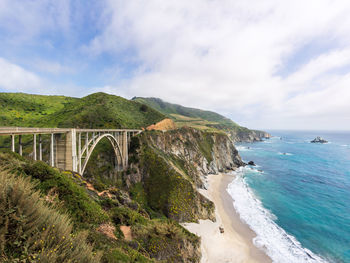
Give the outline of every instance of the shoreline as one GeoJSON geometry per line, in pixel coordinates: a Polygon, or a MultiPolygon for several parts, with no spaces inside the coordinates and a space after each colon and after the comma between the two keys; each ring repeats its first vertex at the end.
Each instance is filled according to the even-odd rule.
{"type": "Polygon", "coordinates": [[[233,206],[233,200],[226,190],[229,184],[233,181],[234,175],[220,173],[216,175],[208,175],[208,190],[199,189],[199,192],[214,202],[215,206],[216,223],[209,220],[199,220],[199,223],[188,223],[182,224],[185,228],[201,237],[201,250],[202,254],[201,263],[222,262],[236,262],[263,263],[267,262],[271,263],[272,261],[265,253],[254,245],[252,240],[256,235],[240,218],[233,206]],[[220,233],[219,227],[223,227],[225,233],[220,233]]]}

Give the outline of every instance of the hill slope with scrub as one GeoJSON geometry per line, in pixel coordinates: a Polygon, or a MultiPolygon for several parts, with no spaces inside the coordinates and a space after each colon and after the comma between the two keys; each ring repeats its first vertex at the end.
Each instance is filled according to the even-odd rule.
{"type": "Polygon", "coordinates": [[[268,133],[262,131],[252,130],[239,125],[230,119],[223,116],[215,112],[181,106],[181,105],[169,103],[157,98],[134,97],[132,100],[142,103],[157,110],[173,120],[178,127],[189,126],[198,129],[212,131],[223,131],[228,133],[234,141],[257,141],[270,136],[268,133]]]}
{"type": "Polygon", "coordinates": [[[198,188],[206,189],[206,176],[210,173],[215,173],[233,170],[243,164],[231,140],[223,133],[206,132],[190,128],[183,128],[166,132],[156,131],[146,131],[133,138],[130,145],[129,168],[125,171],[117,171],[112,178],[101,176],[97,183],[93,177],[84,176],[68,171],[60,171],[40,161],[34,161],[13,153],[0,153],[0,223],[0,260],[6,262],[37,262],[68,262],[67,258],[81,262],[199,262],[201,257],[200,246],[200,239],[183,228],[179,223],[184,222],[195,222],[201,219],[215,220],[213,203],[198,192],[198,188]]]}
{"type": "Polygon", "coordinates": [[[20,93],[0,93],[0,126],[43,127],[60,127],[93,128],[139,128],[146,127],[162,120],[166,117],[159,112],[147,106],[137,102],[128,100],[118,96],[101,93],[95,93],[82,98],[76,98],[61,96],[53,96],[35,95],[20,93]]]}

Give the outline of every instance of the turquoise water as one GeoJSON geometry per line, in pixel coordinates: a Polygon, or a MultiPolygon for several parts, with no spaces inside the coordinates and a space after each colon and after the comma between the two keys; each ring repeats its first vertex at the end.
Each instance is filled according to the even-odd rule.
{"type": "Polygon", "coordinates": [[[242,169],[235,181],[229,186],[228,190],[235,200],[234,204],[242,219],[247,222],[258,235],[254,242],[265,250],[273,258],[274,262],[350,262],[350,133],[312,132],[291,132],[271,131],[272,135],[277,136],[263,142],[238,144],[237,147],[244,162],[252,160],[258,165],[242,169]],[[308,142],[317,136],[321,136],[331,143],[325,144],[313,144],[308,142]]]}

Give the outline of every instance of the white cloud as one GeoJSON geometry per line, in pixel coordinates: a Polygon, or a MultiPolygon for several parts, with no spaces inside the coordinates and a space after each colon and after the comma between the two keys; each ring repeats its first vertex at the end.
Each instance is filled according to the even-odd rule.
{"type": "Polygon", "coordinates": [[[85,95],[83,88],[71,83],[56,84],[46,79],[41,77],[34,73],[24,68],[5,59],[0,57],[0,90],[8,92],[23,92],[39,94],[52,95],[81,96],[85,95]]]}
{"type": "Polygon", "coordinates": [[[4,89],[8,91],[31,91],[41,89],[43,85],[42,80],[36,75],[26,70],[21,67],[6,60],[0,57],[0,88],[4,89]]]}
{"type": "Polygon", "coordinates": [[[42,0],[23,1],[17,0],[0,0],[0,29],[6,30],[6,40],[15,44],[23,44],[23,41],[31,40],[33,38],[45,32],[50,32],[68,31],[70,28],[70,0],[62,0],[58,1],[42,0]]]}
{"type": "MultiPolygon", "coordinates": [[[[58,74],[70,74],[75,72],[77,70],[73,68],[73,67],[65,65],[55,61],[53,61],[37,58],[38,59],[33,59],[30,63],[32,67],[33,68],[40,72],[45,72],[57,75],[58,74]]],[[[29,64],[28,60],[24,62],[27,64],[29,64]]]]}
{"type": "Polygon", "coordinates": [[[338,128],[350,128],[349,116],[350,82],[350,2],[343,0],[264,0],[179,0],[175,1],[151,0],[144,1],[132,0],[103,0],[93,8],[85,2],[38,0],[29,1],[11,0],[0,0],[0,30],[3,34],[0,38],[8,47],[17,46],[20,51],[28,51],[32,46],[37,50],[42,47],[53,52],[50,57],[34,57],[17,55],[15,47],[10,53],[0,54],[0,88],[10,91],[21,91],[50,94],[84,95],[90,91],[105,91],[128,97],[137,96],[156,96],[175,103],[219,111],[248,127],[283,128],[325,128],[330,122],[338,128]],[[101,68],[100,75],[95,74],[97,79],[103,79],[100,87],[84,89],[75,83],[66,84],[72,76],[72,82],[85,76],[73,76],[78,71],[84,69],[90,74],[89,68],[101,68]],[[309,50],[303,49],[318,40],[326,42],[323,50],[309,50]],[[59,54],[79,54],[73,58],[68,56],[55,59],[55,52],[63,44],[68,51],[59,54]],[[82,44],[80,49],[75,48],[100,28],[104,28],[92,40],[82,44]],[[118,62],[107,69],[102,62],[105,57],[109,66],[114,58],[118,62]],[[80,34],[81,26],[86,26],[87,34],[80,34]],[[42,78],[38,73],[45,73],[51,80],[42,78]],[[299,65],[293,65],[297,60],[304,61],[299,65]],[[80,56],[82,50],[87,58],[80,56]],[[95,60],[94,56],[104,55],[95,60]],[[139,67],[133,68],[136,63],[139,67]]]}
{"type": "MultiPolygon", "coordinates": [[[[349,84],[348,75],[336,72],[338,68],[350,65],[350,16],[350,5],[348,1],[315,0],[307,1],[281,1],[277,0],[257,1],[250,0],[230,1],[195,0],[191,1],[163,1],[159,0],[139,1],[115,1],[109,0],[107,8],[111,19],[104,31],[84,48],[95,54],[107,53],[118,54],[131,49],[135,50],[135,59],[141,64],[140,69],[130,78],[116,88],[125,87],[124,92],[130,96],[158,96],[170,101],[192,106],[214,109],[223,112],[231,112],[232,117],[240,114],[249,121],[242,121],[250,126],[279,127],[281,123],[289,128],[284,122],[288,117],[295,126],[299,117],[308,114],[312,125],[319,129],[320,124],[311,120],[328,112],[346,117],[349,113],[348,100],[350,91],[345,87],[349,84]],[[331,43],[331,50],[326,50],[286,77],[277,76],[277,72],[288,64],[288,58],[293,57],[305,45],[319,38],[324,38],[331,43]],[[254,116],[258,115],[263,120],[254,122],[254,116]]],[[[299,123],[297,127],[302,128],[303,123],[299,123]]],[[[339,123],[339,127],[346,127],[339,123]]]]}

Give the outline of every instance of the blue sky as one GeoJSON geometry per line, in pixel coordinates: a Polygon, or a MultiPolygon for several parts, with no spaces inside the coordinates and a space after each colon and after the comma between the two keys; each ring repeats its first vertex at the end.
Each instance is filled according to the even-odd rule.
{"type": "Polygon", "coordinates": [[[148,96],[159,97],[170,102],[217,111],[248,127],[268,129],[350,129],[350,17],[350,2],[337,0],[284,1],[272,0],[261,1],[255,0],[215,0],[172,1],[150,0],[145,1],[93,0],[76,1],[64,0],[59,1],[39,0],[26,1],[10,0],[0,0],[0,92],[23,92],[39,94],[56,94],[81,97],[94,92],[102,91],[130,98],[134,96],[148,96]]]}

